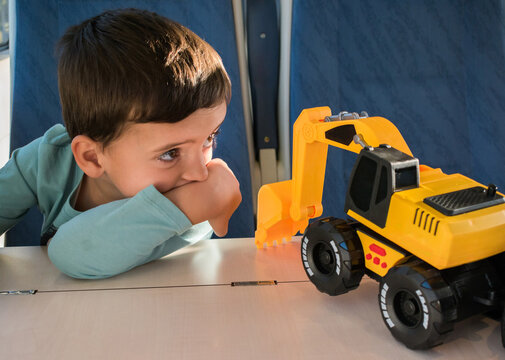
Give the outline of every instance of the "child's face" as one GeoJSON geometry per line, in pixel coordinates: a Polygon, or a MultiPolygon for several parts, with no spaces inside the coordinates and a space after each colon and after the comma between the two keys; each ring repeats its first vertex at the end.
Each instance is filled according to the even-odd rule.
{"type": "Polygon", "coordinates": [[[133,196],[143,189],[150,185],[154,185],[160,193],[164,193],[193,181],[205,181],[208,175],[206,164],[212,159],[214,140],[218,130],[225,117],[227,107],[225,102],[213,108],[199,109],[178,123],[156,123],[134,124],[128,127],[120,137],[105,148],[101,155],[104,172],[104,178],[110,186],[107,195],[111,200],[133,196]]]}

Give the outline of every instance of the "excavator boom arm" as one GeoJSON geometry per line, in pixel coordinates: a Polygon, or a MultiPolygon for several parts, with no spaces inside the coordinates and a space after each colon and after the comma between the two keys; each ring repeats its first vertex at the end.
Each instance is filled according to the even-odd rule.
{"type": "Polygon", "coordinates": [[[293,155],[292,180],[265,185],[261,188],[258,197],[258,228],[256,232],[256,243],[258,247],[263,247],[264,243],[272,245],[274,241],[280,242],[284,239],[288,240],[299,231],[303,231],[308,223],[308,219],[321,216],[323,209],[321,205],[327,156],[328,145],[333,146],[357,153],[361,152],[362,146],[352,140],[356,134],[369,145],[375,147],[381,144],[388,144],[411,156],[411,152],[399,131],[393,124],[383,117],[366,117],[343,120],[332,117],[330,107],[319,107],[303,110],[293,126],[293,155]]]}

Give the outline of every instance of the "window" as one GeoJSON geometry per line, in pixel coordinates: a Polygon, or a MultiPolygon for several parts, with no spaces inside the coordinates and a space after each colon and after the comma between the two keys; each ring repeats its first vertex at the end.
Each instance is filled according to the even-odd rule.
{"type": "Polygon", "coordinates": [[[398,169],[395,170],[395,190],[399,190],[413,187],[417,186],[417,168],[414,166],[398,169]]]}
{"type": "Polygon", "coordinates": [[[361,157],[357,166],[350,189],[350,195],[354,203],[358,209],[365,212],[369,210],[374,185],[377,166],[375,161],[367,157],[361,157]]]}
{"type": "Polygon", "coordinates": [[[386,167],[382,165],[380,175],[379,182],[376,199],[376,204],[380,203],[382,201],[387,197],[388,191],[388,171],[386,167]]]}
{"type": "Polygon", "coordinates": [[[9,35],[8,4],[8,0],[0,0],[0,51],[3,50],[7,49],[9,45],[9,35]]]}

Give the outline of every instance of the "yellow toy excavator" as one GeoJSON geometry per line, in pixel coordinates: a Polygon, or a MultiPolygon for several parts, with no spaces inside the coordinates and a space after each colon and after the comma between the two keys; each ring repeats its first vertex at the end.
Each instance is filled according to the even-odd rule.
{"type": "Polygon", "coordinates": [[[308,277],[320,291],[335,296],[357,288],[365,273],[380,282],[379,307],[386,326],[397,339],[412,349],[428,348],[440,344],[455,322],[476,314],[502,311],[504,295],[505,252],[505,199],[494,185],[484,186],[460,174],[445,174],[441,170],[422,165],[414,157],[397,128],[385,118],[344,112],[333,117],[328,106],[303,110],[294,125],[292,180],[262,186],[258,196],[258,220],[255,241],[259,248],[290,240],[298,231],[302,232],[301,252],[302,262],[308,277]],[[328,144],[358,154],[350,179],[346,196],[345,211],[352,219],[323,218],[308,224],[308,220],[322,215],[322,196],[328,144]]]}

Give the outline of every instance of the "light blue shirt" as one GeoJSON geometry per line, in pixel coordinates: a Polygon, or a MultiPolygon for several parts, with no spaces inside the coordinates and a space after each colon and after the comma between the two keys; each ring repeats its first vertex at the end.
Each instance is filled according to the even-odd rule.
{"type": "Polygon", "coordinates": [[[77,278],[104,278],[116,275],[132,268],[164,256],[185,246],[211,237],[212,229],[207,221],[193,226],[187,217],[175,205],[152,186],[147,187],[133,197],[111,202],[83,212],[76,211],[71,204],[84,174],[76,164],[70,147],[71,139],[62,125],[55,125],[40,138],[13,152],[10,160],[0,171],[0,235],[17,223],[32,206],[37,205],[44,217],[42,234],[58,229],[48,246],[48,254],[54,265],[67,275],[77,278]]]}

